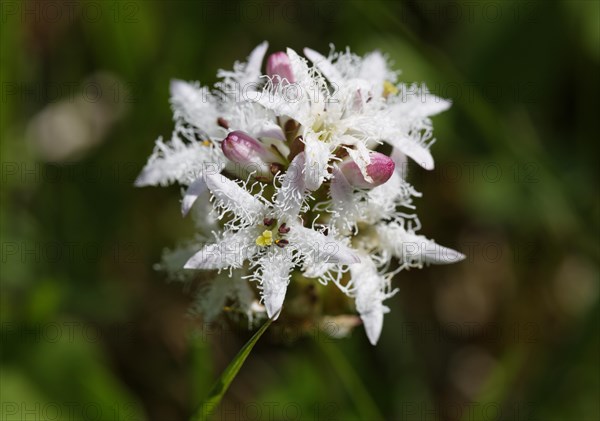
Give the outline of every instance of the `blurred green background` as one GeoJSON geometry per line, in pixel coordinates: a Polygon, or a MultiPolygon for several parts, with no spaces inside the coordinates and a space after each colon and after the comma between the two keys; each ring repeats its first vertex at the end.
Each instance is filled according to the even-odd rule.
{"type": "Polygon", "coordinates": [[[362,54],[376,48],[390,55],[405,82],[426,82],[433,92],[454,102],[452,109],[434,118],[436,170],[429,172],[411,167],[410,180],[424,196],[416,202],[425,235],[468,255],[462,264],[401,273],[393,282],[402,291],[392,299],[379,345],[372,348],[360,327],[347,338],[333,341],[317,330],[306,336],[275,330],[261,339],[213,418],[233,420],[354,419],[424,420],[600,420],[598,135],[600,35],[599,1],[265,1],[101,1],[1,1],[1,115],[1,382],[2,420],[143,419],[186,420],[219,374],[251,334],[219,324],[208,326],[188,315],[194,286],[165,281],[165,274],[153,269],[163,250],[194,234],[193,223],[180,217],[178,187],[134,189],[132,184],[159,135],[169,136],[173,127],[167,98],[170,77],[213,84],[217,68],[230,68],[235,60],[243,60],[256,44],[268,39],[271,52],[290,47],[329,51],[329,43],[362,54]]]}

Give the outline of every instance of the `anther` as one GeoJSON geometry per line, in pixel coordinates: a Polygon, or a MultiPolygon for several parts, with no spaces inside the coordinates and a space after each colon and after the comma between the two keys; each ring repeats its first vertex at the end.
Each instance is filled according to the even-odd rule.
{"type": "Polygon", "coordinates": [[[275,243],[278,247],[283,248],[290,243],[289,242],[289,241],[285,239],[279,239],[275,241],[275,243]]]}
{"type": "Polygon", "coordinates": [[[229,129],[229,125],[228,121],[221,117],[220,116],[217,120],[217,124],[221,127],[225,129],[229,129]]]}
{"type": "Polygon", "coordinates": [[[270,170],[271,174],[276,175],[282,171],[284,167],[283,166],[282,164],[273,162],[275,163],[273,163],[270,164],[270,170]]]}

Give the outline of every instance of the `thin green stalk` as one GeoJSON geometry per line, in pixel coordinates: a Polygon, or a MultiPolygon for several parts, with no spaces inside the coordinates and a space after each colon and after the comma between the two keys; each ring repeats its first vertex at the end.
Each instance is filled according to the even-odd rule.
{"type": "Polygon", "coordinates": [[[241,368],[257,341],[272,323],[272,319],[269,319],[252,337],[239,352],[217,380],[211,390],[208,396],[191,418],[192,421],[201,421],[208,420],[218,406],[233,380],[241,368]]]}

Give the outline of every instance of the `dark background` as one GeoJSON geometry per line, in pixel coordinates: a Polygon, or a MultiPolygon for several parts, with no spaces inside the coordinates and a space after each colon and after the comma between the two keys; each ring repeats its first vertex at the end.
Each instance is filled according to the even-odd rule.
{"type": "Polygon", "coordinates": [[[1,382],[2,420],[33,419],[178,420],[187,418],[250,334],[218,323],[209,327],[189,315],[194,286],[166,282],[164,274],[153,269],[163,250],[194,234],[193,223],[179,216],[179,187],[135,189],[131,186],[159,135],[169,136],[173,127],[167,98],[170,77],[213,84],[217,68],[230,68],[262,40],[270,41],[270,53],[289,46],[299,51],[305,46],[327,53],[330,42],[361,54],[377,48],[390,56],[405,82],[426,82],[433,92],[454,102],[452,109],[434,118],[436,170],[429,172],[411,166],[410,182],[425,195],[416,202],[425,235],[468,255],[462,264],[401,273],[393,282],[402,291],[387,303],[391,308],[379,344],[372,348],[360,326],[349,338],[332,341],[317,330],[305,336],[275,328],[259,342],[213,419],[248,419],[541,420],[599,421],[598,130],[600,35],[599,1],[318,1],[236,1],[1,1],[1,279],[1,382]]]}

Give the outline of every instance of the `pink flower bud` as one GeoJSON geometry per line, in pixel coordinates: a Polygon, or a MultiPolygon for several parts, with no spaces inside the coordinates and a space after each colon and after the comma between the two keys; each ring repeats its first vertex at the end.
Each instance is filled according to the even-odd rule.
{"type": "Polygon", "coordinates": [[[372,180],[372,182],[367,181],[363,176],[358,165],[351,158],[347,158],[341,163],[340,168],[343,174],[351,185],[360,188],[371,189],[387,182],[393,174],[395,167],[394,161],[386,155],[376,152],[372,152],[370,155],[370,163],[367,167],[367,174],[372,180]]]}
{"type": "Polygon", "coordinates": [[[278,52],[271,54],[268,58],[266,67],[267,75],[272,78],[273,82],[277,83],[285,79],[290,83],[294,83],[295,80],[291,64],[289,58],[286,53],[282,52],[278,52]]]}
{"type": "Polygon", "coordinates": [[[278,158],[259,141],[242,131],[231,131],[223,141],[221,146],[224,154],[230,161],[243,165],[250,164],[265,164],[278,161],[278,158]]]}

